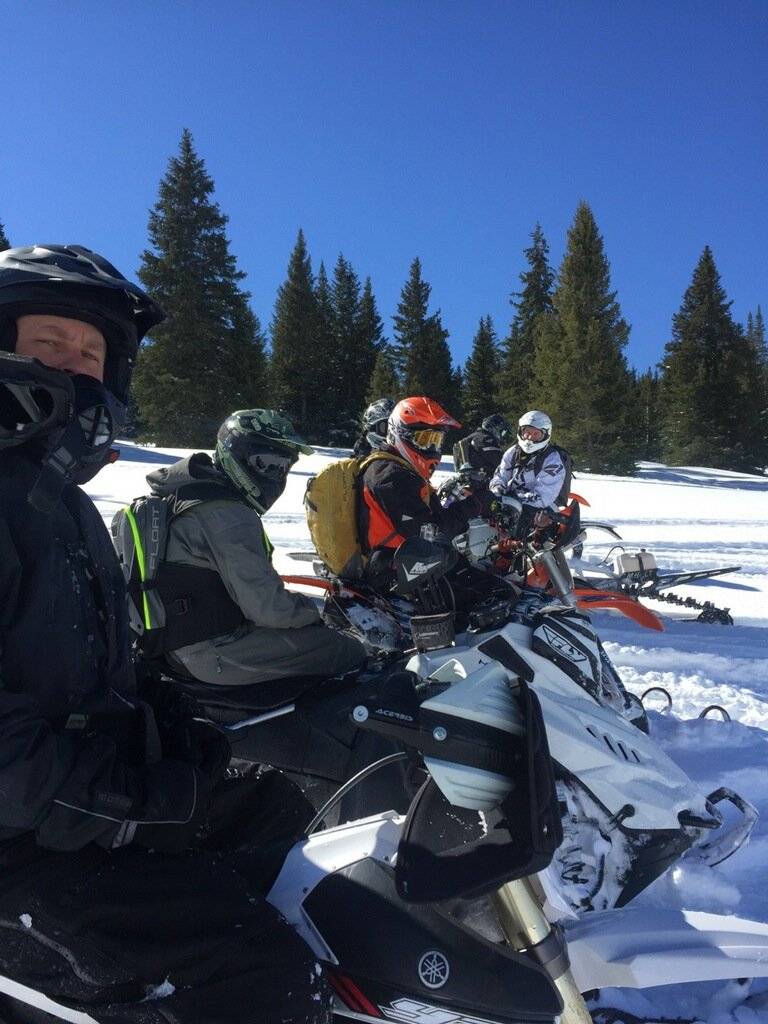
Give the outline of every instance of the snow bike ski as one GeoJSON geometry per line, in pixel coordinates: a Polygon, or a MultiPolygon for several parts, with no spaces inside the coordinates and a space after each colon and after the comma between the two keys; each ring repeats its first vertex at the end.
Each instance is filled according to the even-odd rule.
{"type": "Polygon", "coordinates": [[[598,587],[602,590],[622,593],[635,600],[649,599],[699,611],[695,621],[733,625],[733,619],[728,608],[720,608],[710,601],[699,601],[689,596],[684,597],[669,592],[673,587],[738,571],[742,566],[731,566],[706,570],[661,572],[658,568],[654,555],[644,549],[634,552],[628,552],[622,547],[614,546],[600,563],[571,560],[571,569],[580,586],[587,589],[598,587]],[[613,557],[613,570],[606,564],[616,550],[620,552],[613,557]]]}

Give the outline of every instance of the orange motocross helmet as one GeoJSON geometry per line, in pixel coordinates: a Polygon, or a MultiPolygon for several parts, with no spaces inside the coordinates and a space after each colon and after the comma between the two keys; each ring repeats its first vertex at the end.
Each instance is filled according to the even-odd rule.
{"type": "Polygon", "coordinates": [[[439,463],[446,431],[451,428],[458,428],[462,425],[452,417],[435,400],[422,396],[404,398],[396,405],[389,418],[387,440],[388,444],[413,466],[425,480],[429,479],[439,463]]]}

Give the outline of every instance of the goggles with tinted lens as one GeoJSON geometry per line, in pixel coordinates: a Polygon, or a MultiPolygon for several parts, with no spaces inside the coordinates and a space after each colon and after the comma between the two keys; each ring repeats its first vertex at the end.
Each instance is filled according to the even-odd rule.
{"type": "Polygon", "coordinates": [[[518,431],[518,437],[535,442],[538,442],[545,439],[547,435],[546,431],[531,425],[523,425],[518,431]]]}
{"type": "Polygon", "coordinates": [[[428,451],[441,452],[444,439],[444,432],[436,429],[428,429],[417,429],[410,432],[410,438],[415,446],[421,450],[428,451]]]}
{"type": "Polygon", "coordinates": [[[288,457],[281,456],[270,452],[261,452],[248,457],[247,461],[249,466],[257,473],[271,479],[281,479],[286,477],[294,460],[288,457]]]}

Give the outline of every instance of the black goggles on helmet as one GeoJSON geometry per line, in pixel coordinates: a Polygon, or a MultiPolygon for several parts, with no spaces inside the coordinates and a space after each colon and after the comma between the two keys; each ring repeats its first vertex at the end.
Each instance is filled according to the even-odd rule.
{"type": "Polygon", "coordinates": [[[0,352],[0,449],[24,444],[36,438],[42,438],[69,422],[74,408],[74,394],[70,379],[60,371],[47,367],[33,358],[0,352]]]}

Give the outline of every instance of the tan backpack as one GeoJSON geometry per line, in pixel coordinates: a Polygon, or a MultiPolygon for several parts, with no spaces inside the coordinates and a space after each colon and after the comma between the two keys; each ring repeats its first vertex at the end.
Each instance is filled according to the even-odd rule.
{"type": "Polygon", "coordinates": [[[331,463],[316,476],[308,481],[304,501],[306,516],[310,533],[319,557],[333,574],[350,579],[360,578],[365,564],[365,557],[362,553],[357,526],[358,477],[372,462],[383,459],[401,462],[410,469],[410,465],[394,453],[376,451],[363,458],[346,458],[331,463]]]}

